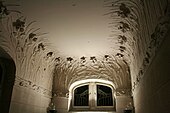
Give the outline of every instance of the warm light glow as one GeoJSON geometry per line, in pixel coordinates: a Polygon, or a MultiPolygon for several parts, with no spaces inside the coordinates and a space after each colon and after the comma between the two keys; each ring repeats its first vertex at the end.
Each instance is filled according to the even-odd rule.
{"type": "Polygon", "coordinates": [[[91,82],[96,82],[108,84],[114,87],[115,88],[114,84],[113,83],[113,82],[107,80],[97,79],[87,79],[83,80],[77,81],[72,84],[71,85],[69,89],[70,92],[75,86],[76,86],[80,84],[91,82]]]}
{"type": "MultiPolygon", "coordinates": [[[[70,88],[69,88],[68,111],[71,103],[71,99],[72,99],[72,90],[76,86],[84,83],[89,83],[89,82],[99,82],[99,83],[104,83],[105,84],[111,85],[113,88],[115,88],[114,84],[113,84],[113,82],[107,80],[103,80],[103,79],[85,79],[85,80],[76,81],[76,82],[74,82],[73,84],[71,84],[70,88]]],[[[88,113],[109,113],[109,112],[97,112],[96,110],[95,112],[88,112],[88,113]]],[[[75,112],[75,113],[82,113],[82,112],[75,112]]],[[[87,111],[86,112],[87,112],[87,111]]]]}

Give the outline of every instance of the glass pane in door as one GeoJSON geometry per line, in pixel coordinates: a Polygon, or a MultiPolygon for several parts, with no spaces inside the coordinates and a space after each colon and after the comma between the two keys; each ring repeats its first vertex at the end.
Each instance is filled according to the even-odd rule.
{"type": "Polygon", "coordinates": [[[113,106],[113,100],[112,93],[112,89],[109,87],[101,85],[97,85],[97,106],[113,106]]]}
{"type": "Polygon", "coordinates": [[[83,86],[79,87],[74,90],[74,106],[88,106],[89,100],[89,89],[88,85],[83,86]]]}

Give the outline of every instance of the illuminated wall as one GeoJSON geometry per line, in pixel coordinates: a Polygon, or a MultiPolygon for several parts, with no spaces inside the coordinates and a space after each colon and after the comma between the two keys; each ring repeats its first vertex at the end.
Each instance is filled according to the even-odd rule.
{"type": "MultiPolygon", "coordinates": [[[[149,87],[149,82],[143,82],[151,79],[151,70],[155,70],[158,63],[163,57],[158,55],[157,51],[164,51],[160,47],[168,30],[170,24],[169,13],[169,1],[167,0],[162,1],[158,0],[93,0],[81,1],[75,0],[65,1],[61,0],[55,1],[29,1],[21,2],[17,1],[21,6],[8,4],[10,0],[6,2],[1,2],[0,6],[1,10],[0,15],[0,47],[4,49],[11,57],[15,63],[16,67],[16,74],[10,109],[10,113],[32,112],[39,113],[46,113],[52,98],[59,113],[63,113],[68,112],[68,107],[69,89],[72,84],[80,80],[93,79],[103,80],[112,82],[115,86],[117,107],[117,113],[120,113],[129,106],[133,108],[133,98],[134,100],[134,106],[137,113],[141,113],[141,109],[145,108],[140,96],[141,92],[146,92],[150,89],[145,90],[143,87],[149,87]],[[23,13],[21,15],[20,8],[23,13]],[[146,86],[141,85],[145,83],[146,86]],[[37,23],[40,25],[37,27],[37,23]],[[46,31],[45,33],[41,31],[46,31]]],[[[159,74],[156,79],[159,79],[159,74]]]]}
{"type": "Polygon", "coordinates": [[[169,106],[168,108],[170,101],[169,97],[170,91],[170,78],[169,76],[170,72],[168,66],[169,68],[170,64],[169,60],[170,56],[169,51],[170,53],[169,43],[170,39],[169,41],[170,32],[169,31],[159,50],[145,74],[144,76],[139,82],[135,90],[134,91],[134,101],[135,105],[136,113],[152,113],[161,112],[168,113],[169,111],[169,106]]]}
{"type": "MultiPolygon", "coordinates": [[[[10,5],[3,3],[5,4],[1,4],[0,21],[0,46],[6,53],[10,55],[16,66],[15,81],[13,89],[10,107],[9,113],[19,113],[24,112],[28,113],[33,112],[40,113],[46,113],[46,110],[51,100],[52,80],[52,74],[53,66],[52,59],[50,59],[48,53],[50,52],[47,48],[45,38],[43,37],[43,33],[39,33],[39,29],[33,27],[34,22],[27,22],[20,12],[15,10],[11,9],[10,5]],[[3,9],[8,8],[5,10],[3,9]]],[[[14,3],[14,7],[18,7],[15,5],[14,3]]]]}
{"type": "Polygon", "coordinates": [[[169,27],[169,22],[168,17],[170,13],[169,10],[169,2],[157,1],[149,1],[145,0],[144,5],[144,9],[145,14],[147,14],[146,18],[147,22],[150,26],[148,29],[148,34],[151,33],[150,38],[151,36],[150,44],[148,47],[145,58],[144,62],[143,60],[142,68],[140,68],[139,73],[136,77],[136,80],[133,80],[134,84],[133,89],[135,112],[138,113],[152,113],[161,112],[168,113],[169,111],[168,107],[170,102],[169,97],[169,88],[170,90],[169,83],[169,72],[170,72],[168,68],[170,64],[169,61],[170,56],[169,51],[170,51],[169,44],[169,38],[170,34],[169,27]],[[158,13],[159,12],[161,12],[160,8],[161,10],[162,8],[162,14],[159,18],[158,13]],[[153,32],[151,26],[155,26],[153,30],[153,32]],[[151,51],[152,54],[147,54],[151,51]],[[155,25],[154,23],[155,20],[155,25]],[[151,25],[149,24],[152,23],[151,25]],[[162,44],[161,42],[162,39],[162,44]],[[152,59],[154,60],[149,60],[152,59]]]}

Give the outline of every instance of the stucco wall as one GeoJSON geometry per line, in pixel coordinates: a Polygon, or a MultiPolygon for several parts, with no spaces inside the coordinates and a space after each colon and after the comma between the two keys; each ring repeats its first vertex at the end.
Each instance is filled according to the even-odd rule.
{"type": "Polygon", "coordinates": [[[21,88],[17,86],[14,86],[12,97],[10,109],[10,112],[8,113],[47,113],[47,109],[49,105],[50,101],[50,98],[39,93],[33,90],[26,88],[21,88]]]}
{"type": "Polygon", "coordinates": [[[134,91],[134,101],[136,113],[169,113],[170,97],[169,99],[170,91],[170,69],[169,71],[170,63],[170,45],[169,47],[170,41],[170,30],[169,32],[162,44],[159,50],[148,69],[144,75],[144,77],[143,77],[134,91]]]}
{"type": "MultiPolygon", "coordinates": [[[[44,37],[38,36],[36,30],[38,28],[34,28],[33,25],[34,22],[27,23],[23,16],[23,19],[22,17],[23,15],[17,13],[17,14],[9,11],[9,12],[8,16],[1,12],[0,25],[0,48],[8,54],[14,62],[16,67],[15,80],[13,78],[14,84],[11,100],[9,113],[46,113],[50,102],[51,101],[52,79],[53,63],[51,62],[55,59],[52,56],[53,54],[47,47],[46,41],[44,37]],[[19,15],[22,18],[18,18],[19,15]]],[[[10,81],[6,77],[6,81],[10,81]]],[[[6,113],[8,112],[4,112],[2,113],[6,113]]],[[[2,53],[1,50],[0,53],[2,53]]],[[[0,111],[1,113],[1,108],[0,111]]]]}
{"type": "MultiPolygon", "coordinates": [[[[115,68],[119,69],[122,65],[118,66],[114,64],[120,60],[110,59],[110,63],[106,56],[101,58],[107,61],[105,64],[102,60],[94,59],[97,57],[92,57],[90,69],[90,74],[87,72],[88,68],[77,68],[81,62],[76,62],[79,60],[74,60],[70,57],[66,57],[66,63],[63,63],[59,56],[46,48],[46,40],[39,35],[39,31],[35,28],[31,26],[34,23],[27,23],[24,18],[19,18],[10,14],[10,15],[1,15],[4,21],[0,21],[0,46],[11,56],[15,63],[16,67],[16,75],[11,104],[10,113],[20,113],[24,112],[33,113],[45,113],[49,103],[50,99],[53,81],[52,82],[54,66],[56,67],[56,71],[54,74],[56,78],[55,84],[53,87],[53,92],[62,96],[68,93],[69,82],[71,81],[73,76],[68,76],[69,74],[75,75],[73,81],[73,82],[80,79],[76,76],[81,74],[77,72],[85,72],[81,75],[92,77],[91,74],[96,75],[103,73],[107,75],[101,78],[109,77],[117,83],[120,89],[118,92],[120,93],[122,88],[126,87],[131,88],[130,79],[130,74],[132,79],[132,87],[134,91],[135,105],[137,113],[150,113],[166,111],[168,104],[168,87],[169,83],[168,76],[168,65],[169,67],[168,59],[170,56],[168,46],[168,35],[166,40],[157,54],[155,58],[154,57],[158,47],[161,43],[167,28],[168,19],[165,18],[168,13],[168,9],[167,0],[162,1],[158,0],[135,0],[127,1],[122,0],[111,3],[109,1],[105,1],[104,5],[106,5],[109,17],[113,23],[111,23],[111,32],[117,31],[118,34],[110,34],[112,39],[114,40],[118,46],[115,52],[117,57],[121,59],[124,55],[126,62],[121,62],[115,64],[122,64],[124,68],[121,69],[121,74],[115,68]],[[129,65],[126,64],[130,64],[130,73],[129,72],[129,65]],[[109,71],[105,69],[109,67],[109,71]],[[120,77],[115,75],[122,75],[120,77]],[[123,82],[123,85],[119,84],[123,82]],[[57,63],[59,61],[62,63],[57,63]]],[[[63,105],[64,111],[67,107],[66,104],[66,100],[64,100],[63,105]]],[[[84,63],[86,59],[82,57],[81,59],[84,63]]],[[[95,78],[100,78],[101,76],[92,76],[95,78]]],[[[86,67],[82,62],[82,66],[86,67]]],[[[124,109],[123,105],[120,109],[124,109]]],[[[120,101],[121,105],[124,102],[120,101]]],[[[57,108],[61,111],[60,107],[57,108]]],[[[61,102],[58,101],[57,104],[61,102]]]]}

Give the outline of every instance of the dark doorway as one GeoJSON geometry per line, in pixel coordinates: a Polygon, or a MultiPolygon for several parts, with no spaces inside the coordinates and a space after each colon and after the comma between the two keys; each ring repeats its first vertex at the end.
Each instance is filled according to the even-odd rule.
{"type": "Polygon", "coordinates": [[[3,70],[1,64],[0,67],[0,86],[2,82],[2,75],[3,71],[2,73],[3,70]]]}
{"type": "Polygon", "coordinates": [[[0,49],[0,113],[9,113],[9,111],[11,100],[12,93],[15,77],[15,73],[16,69],[15,64],[11,57],[1,48],[0,49]]]}

